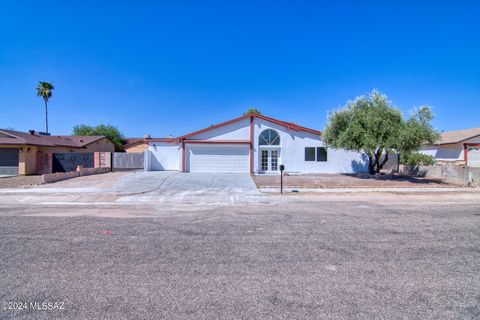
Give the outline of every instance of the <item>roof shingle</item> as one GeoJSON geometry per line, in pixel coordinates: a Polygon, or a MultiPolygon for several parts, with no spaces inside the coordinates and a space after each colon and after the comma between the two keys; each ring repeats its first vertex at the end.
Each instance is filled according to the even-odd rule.
{"type": "Polygon", "coordinates": [[[443,132],[440,137],[436,144],[438,145],[447,144],[452,144],[461,142],[477,136],[480,136],[480,128],[469,128],[471,129],[467,129],[445,132],[443,132]]]}
{"type": "Polygon", "coordinates": [[[7,145],[27,145],[46,146],[50,146],[54,147],[57,146],[81,148],[89,144],[99,140],[105,138],[105,136],[55,136],[41,135],[37,133],[29,133],[12,130],[5,130],[1,129],[0,132],[0,144],[7,145]]]}

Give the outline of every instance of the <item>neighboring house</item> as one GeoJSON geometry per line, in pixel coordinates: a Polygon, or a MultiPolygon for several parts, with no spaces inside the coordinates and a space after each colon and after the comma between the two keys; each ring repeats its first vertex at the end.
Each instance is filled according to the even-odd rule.
{"type": "Polygon", "coordinates": [[[258,174],[278,173],[281,163],[285,166],[286,171],[292,173],[352,173],[368,171],[368,159],[364,154],[335,149],[327,149],[322,140],[320,131],[308,128],[289,122],[279,120],[259,114],[249,114],[220,124],[211,126],[179,137],[157,142],[149,142],[149,147],[145,157],[145,170],[178,170],[184,172],[240,172],[258,174]]]}
{"type": "Polygon", "coordinates": [[[152,138],[148,135],[147,135],[143,138],[125,138],[126,142],[124,146],[124,148],[125,152],[130,153],[136,153],[143,152],[148,149],[149,143],[152,142],[163,142],[171,140],[171,138],[152,138]]]}
{"type": "Polygon", "coordinates": [[[6,130],[0,129],[0,175],[15,175],[19,174],[23,175],[34,174],[38,173],[43,154],[51,153],[86,152],[114,152],[115,146],[106,136],[53,136],[37,133],[33,130],[29,132],[22,132],[11,130],[6,130]]]}
{"type": "Polygon", "coordinates": [[[427,145],[421,148],[420,152],[435,157],[437,165],[451,165],[477,167],[480,167],[480,128],[473,128],[471,129],[467,129],[455,131],[451,131],[442,133],[440,139],[433,145],[427,145]]]}

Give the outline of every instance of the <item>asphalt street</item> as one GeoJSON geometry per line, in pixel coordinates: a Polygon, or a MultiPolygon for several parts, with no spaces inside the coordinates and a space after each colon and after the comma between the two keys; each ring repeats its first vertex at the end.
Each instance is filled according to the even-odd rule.
{"type": "Polygon", "coordinates": [[[361,201],[306,201],[233,206],[214,206],[200,210],[161,210],[153,206],[95,205],[87,206],[0,204],[0,319],[380,319],[480,319],[480,202],[457,203],[432,201],[419,204],[400,200],[382,204],[364,197],[361,201]]]}

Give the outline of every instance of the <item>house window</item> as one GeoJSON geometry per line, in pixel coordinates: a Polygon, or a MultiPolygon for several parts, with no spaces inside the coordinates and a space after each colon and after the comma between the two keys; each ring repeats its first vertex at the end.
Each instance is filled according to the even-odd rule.
{"type": "Polygon", "coordinates": [[[327,149],[323,147],[306,147],[305,150],[305,161],[309,161],[326,162],[327,160],[327,149]]]}
{"type": "Polygon", "coordinates": [[[315,161],[315,147],[306,147],[305,150],[305,161],[315,161]]]}
{"type": "Polygon", "coordinates": [[[324,147],[317,147],[317,154],[316,158],[317,162],[326,162],[327,160],[327,149],[324,147]]]}
{"type": "Polygon", "coordinates": [[[262,132],[259,137],[259,145],[279,145],[280,143],[280,138],[278,134],[278,133],[271,129],[267,129],[262,132]]]}

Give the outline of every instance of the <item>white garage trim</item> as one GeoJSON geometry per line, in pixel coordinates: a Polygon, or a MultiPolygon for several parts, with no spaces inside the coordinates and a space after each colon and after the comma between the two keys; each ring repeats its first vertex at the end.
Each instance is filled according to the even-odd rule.
{"type": "Polygon", "coordinates": [[[249,173],[250,167],[249,163],[250,157],[250,149],[248,144],[192,144],[186,143],[186,168],[188,172],[220,172],[243,173],[249,173]]]}

